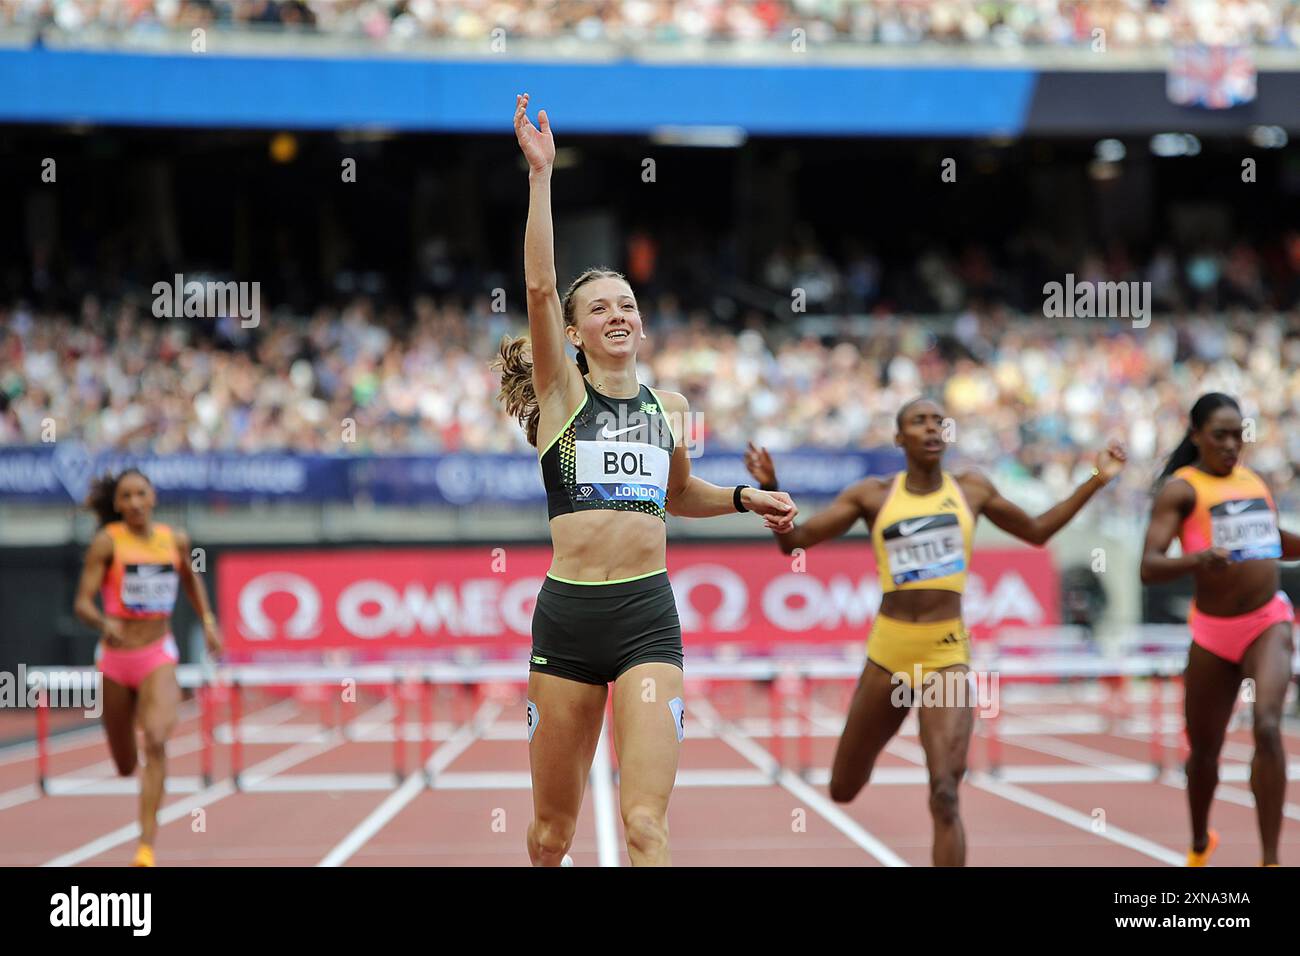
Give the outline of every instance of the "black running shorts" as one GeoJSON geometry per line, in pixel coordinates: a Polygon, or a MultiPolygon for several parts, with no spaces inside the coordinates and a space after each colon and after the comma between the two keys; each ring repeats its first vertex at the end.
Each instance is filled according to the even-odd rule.
{"type": "Polygon", "coordinates": [[[613,583],[574,584],[547,576],[538,595],[532,621],[532,649],[530,670],[591,684],[607,684],[635,665],[651,662],[663,662],[683,667],[683,650],[681,629],[672,588],[666,570],[644,577],[613,583]]]}

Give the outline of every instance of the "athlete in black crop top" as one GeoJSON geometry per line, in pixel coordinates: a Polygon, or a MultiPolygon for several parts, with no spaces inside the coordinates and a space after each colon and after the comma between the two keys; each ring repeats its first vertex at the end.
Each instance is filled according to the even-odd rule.
{"type": "Polygon", "coordinates": [[[530,168],[530,204],[524,246],[530,338],[503,341],[498,364],[502,371],[502,399],[539,451],[555,555],[534,609],[527,715],[534,809],[526,844],[533,865],[565,865],[585,785],[602,729],[609,683],[614,683],[613,716],[620,763],[620,800],[629,857],[634,865],[669,864],[666,816],[684,727],[681,629],[665,566],[666,516],[707,517],[737,511],[755,511],[772,530],[790,530],[796,511],[788,496],[742,486],[722,488],[692,477],[684,433],[689,409],[683,395],[646,388],[637,378],[636,351],[645,334],[632,290],[620,273],[588,269],[573,282],[561,303],[556,286],[549,188],[555,147],[546,112],[539,113],[537,128],[527,119],[527,94],[517,98],[514,122],[518,140],[530,168]],[[566,345],[577,347],[577,365],[566,356],[566,345]]]}
{"type": "Polygon", "coordinates": [[[583,379],[587,397],[541,455],[541,467],[548,498],[548,517],[588,510],[609,509],[641,512],[666,520],[666,493],[671,460],[676,444],[668,420],[655,393],[643,384],[633,399],[614,399],[599,392],[583,379]]]}

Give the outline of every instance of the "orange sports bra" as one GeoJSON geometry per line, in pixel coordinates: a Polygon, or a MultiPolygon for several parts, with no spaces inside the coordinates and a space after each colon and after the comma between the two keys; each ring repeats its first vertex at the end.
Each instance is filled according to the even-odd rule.
{"type": "Polygon", "coordinates": [[[155,619],[170,617],[178,596],[180,559],[174,535],[169,526],[154,522],[148,541],[131,532],[124,522],[118,521],[103,526],[113,542],[113,557],[102,583],[101,596],[105,615],[117,618],[138,619],[155,619]]]}
{"type": "Polygon", "coordinates": [[[1188,554],[1220,546],[1229,551],[1232,561],[1281,558],[1282,550],[1274,502],[1266,485],[1255,473],[1238,464],[1228,476],[1216,477],[1190,465],[1176,470],[1172,476],[1187,481],[1195,491],[1195,505],[1181,526],[1179,537],[1184,554],[1188,554]]]}

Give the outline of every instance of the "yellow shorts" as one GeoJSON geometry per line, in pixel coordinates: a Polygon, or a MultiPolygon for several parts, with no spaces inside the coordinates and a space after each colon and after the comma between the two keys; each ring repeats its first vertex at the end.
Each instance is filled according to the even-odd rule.
{"type": "Polygon", "coordinates": [[[956,665],[970,663],[970,641],[968,632],[960,619],[923,623],[903,622],[878,614],[869,635],[867,645],[867,658],[893,674],[901,674],[910,686],[918,672],[922,678],[931,672],[956,665]]]}

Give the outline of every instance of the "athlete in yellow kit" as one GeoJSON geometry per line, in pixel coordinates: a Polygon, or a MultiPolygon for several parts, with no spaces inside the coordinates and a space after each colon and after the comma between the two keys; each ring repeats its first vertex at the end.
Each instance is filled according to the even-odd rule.
{"type": "MultiPolygon", "coordinates": [[[[964,773],[974,714],[970,695],[940,696],[936,707],[933,693],[899,695],[902,684],[914,691],[934,673],[969,671],[969,638],[961,618],[961,596],[970,564],[975,519],[983,513],[999,528],[1032,545],[1043,545],[1122,469],[1126,452],[1115,442],[1099,454],[1093,474],[1066,499],[1035,518],[1001,496],[987,478],[974,470],[953,474],[942,471],[944,413],[938,402],[916,398],[899,410],[895,443],[905,452],[906,470],[887,478],[866,478],[845,489],[828,508],[776,538],[785,554],[844,534],[861,518],[869,525],[881,580],[882,602],[867,643],[868,660],[856,689],[831,770],[830,796],[838,802],[851,802],[867,782],[878,755],[900,727],[911,705],[919,703],[920,735],[930,777],[930,807],[934,828],[933,861],[936,865],[965,865],[965,837],[958,810],[958,785],[964,773]]],[[[776,473],[768,452],[750,445],[745,464],[765,490],[776,490],[776,473]]]]}

